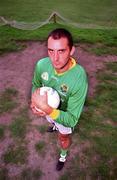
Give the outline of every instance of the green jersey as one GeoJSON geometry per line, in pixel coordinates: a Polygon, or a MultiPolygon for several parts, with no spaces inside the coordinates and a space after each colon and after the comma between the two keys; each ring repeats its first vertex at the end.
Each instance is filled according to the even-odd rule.
{"type": "Polygon", "coordinates": [[[44,86],[46,86],[51,87],[57,91],[60,97],[60,104],[57,110],[53,110],[55,111],[49,116],[52,118],[57,122],[67,127],[74,127],[77,123],[82,111],[86,96],[87,92],[88,83],[87,82],[87,77],[85,71],[81,65],[77,64],[73,58],[71,58],[72,63],[72,67],[64,73],[58,74],[57,73],[54,68],[49,57],[47,57],[42,59],[37,62],[36,66],[32,83],[33,84],[32,91],[33,91],[37,88],[44,86]]]}

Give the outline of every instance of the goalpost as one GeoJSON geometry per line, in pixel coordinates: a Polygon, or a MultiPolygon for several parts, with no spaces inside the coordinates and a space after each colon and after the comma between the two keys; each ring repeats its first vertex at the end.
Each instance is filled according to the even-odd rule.
{"type": "Polygon", "coordinates": [[[10,21],[1,16],[0,17],[0,26],[7,25],[8,25],[15,28],[23,30],[34,30],[39,28],[47,24],[54,23],[63,24],[70,25],[74,26],[78,28],[85,28],[100,29],[117,29],[117,27],[113,27],[101,26],[93,24],[85,24],[72,22],[71,20],[67,19],[62,16],[57,12],[53,11],[55,12],[52,12],[51,14],[45,21],[41,22],[35,22],[31,23],[23,22],[15,21],[17,20],[10,21]]]}

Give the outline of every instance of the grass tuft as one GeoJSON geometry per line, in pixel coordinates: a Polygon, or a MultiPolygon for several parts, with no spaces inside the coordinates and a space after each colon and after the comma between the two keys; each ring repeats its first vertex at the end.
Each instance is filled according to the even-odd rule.
{"type": "Polygon", "coordinates": [[[36,127],[38,131],[39,129],[39,131],[41,134],[45,134],[47,130],[47,125],[43,125],[36,127]]]}
{"type": "Polygon", "coordinates": [[[117,62],[116,61],[114,62],[110,62],[106,64],[107,69],[110,70],[114,73],[115,72],[116,74],[117,70],[117,62]]]}
{"type": "Polygon", "coordinates": [[[0,180],[7,180],[8,178],[8,170],[5,168],[1,168],[0,171],[0,180]]]}
{"type": "Polygon", "coordinates": [[[20,145],[19,147],[10,146],[3,156],[4,162],[8,164],[9,163],[18,164],[22,164],[26,163],[27,157],[27,151],[25,147],[20,145]]]}
{"type": "Polygon", "coordinates": [[[4,136],[5,132],[5,126],[1,125],[0,126],[0,138],[1,140],[4,136]]]}
{"type": "Polygon", "coordinates": [[[89,50],[87,51],[94,53],[92,54],[96,54],[98,56],[105,55],[109,55],[107,54],[112,55],[117,55],[117,47],[103,46],[101,47],[89,48],[89,50]]]}
{"type": "Polygon", "coordinates": [[[17,105],[16,101],[15,100],[16,96],[17,98],[18,92],[16,89],[12,88],[6,88],[8,89],[4,89],[6,90],[0,94],[0,114],[4,113],[5,112],[9,112],[13,110],[17,105]]]}
{"type": "Polygon", "coordinates": [[[40,169],[36,169],[34,170],[32,175],[35,180],[38,179],[40,179],[43,174],[41,170],[40,169]]]}
{"type": "Polygon", "coordinates": [[[15,117],[13,122],[11,123],[10,128],[11,132],[14,137],[23,138],[25,137],[27,130],[28,125],[30,121],[30,119],[28,115],[28,109],[26,108],[22,108],[24,109],[21,109],[18,115],[16,116],[18,117],[15,117]]]}
{"type": "Polygon", "coordinates": [[[24,169],[21,175],[21,180],[26,179],[26,180],[30,180],[35,179],[33,180],[40,179],[42,177],[43,173],[40,169],[41,168],[37,168],[33,170],[29,168],[25,169],[24,169]]]}
{"type": "Polygon", "coordinates": [[[45,151],[46,143],[43,141],[39,141],[39,142],[35,144],[36,151],[39,153],[41,152],[41,153],[45,151]]]}

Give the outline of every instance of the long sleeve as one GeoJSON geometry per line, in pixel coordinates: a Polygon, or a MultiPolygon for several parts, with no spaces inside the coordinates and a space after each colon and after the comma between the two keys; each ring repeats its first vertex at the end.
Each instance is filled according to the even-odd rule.
{"type": "Polygon", "coordinates": [[[54,112],[55,116],[55,119],[54,120],[59,123],[65,126],[70,127],[74,127],[78,122],[80,116],[83,109],[84,104],[87,92],[88,85],[87,78],[86,74],[84,70],[81,70],[80,77],[79,76],[78,81],[76,80],[75,86],[72,88],[74,89],[72,93],[70,95],[68,100],[67,107],[66,111],[60,110],[54,110],[57,112],[54,112]]]}
{"type": "Polygon", "coordinates": [[[41,72],[39,64],[41,63],[38,62],[35,67],[34,76],[33,75],[32,86],[32,92],[34,92],[34,90],[40,87],[41,87],[41,83],[40,70],[41,72]]]}

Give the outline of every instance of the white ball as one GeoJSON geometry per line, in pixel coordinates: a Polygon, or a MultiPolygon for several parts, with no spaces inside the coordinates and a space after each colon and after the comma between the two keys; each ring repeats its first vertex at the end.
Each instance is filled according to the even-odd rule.
{"type": "MultiPolygon", "coordinates": [[[[45,87],[41,87],[40,90],[40,95],[44,95],[45,92],[47,92],[48,100],[48,105],[53,108],[58,108],[58,107],[60,103],[60,98],[58,92],[54,89],[53,88],[44,86],[45,87]]],[[[40,112],[44,112],[43,111],[36,107],[35,108],[36,110],[40,112]]]]}

